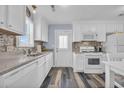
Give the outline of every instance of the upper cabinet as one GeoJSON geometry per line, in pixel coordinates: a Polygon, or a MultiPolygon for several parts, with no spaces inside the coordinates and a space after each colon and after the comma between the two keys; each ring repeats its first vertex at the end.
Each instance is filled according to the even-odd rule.
{"type": "MultiPolygon", "coordinates": [[[[124,32],[124,23],[122,22],[116,22],[112,21],[108,22],[98,21],[99,22],[93,21],[89,22],[89,21],[87,22],[75,22],[73,25],[73,42],[79,42],[84,40],[86,40],[81,37],[85,35],[82,34],[89,33],[90,35],[91,36],[91,34],[96,34],[96,35],[96,38],[91,40],[95,40],[99,42],[105,42],[106,40],[106,34],[109,33],[124,32]]],[[[95,35],[92,35],[93,36],[95,36],[95,35]]]]}
{"type": "Polygon", "coordinates": [[[24,30],[25,22],[25,6],[19,5],[9,5],[8,8],[8,25],[10,29],[11,29],[16,33],[23,34],[23,32],[25,29],[24,30]]]}
{"type": "Polygon", "coordinates": [[[79,24],[73,24],[73,42],[88,41],[88,40],[91,41],[96,41],[105,42],[106,38],[106,36],[105,25],[103,24],[89,23],[81,23],[79,24]],[[84,38],[85,36],[86,38],[87,39],[84,38]]]}
{"type": "Polygon", "coordinates": [[[124,23],[108,23],[106,26],[106,32],[109,33],[122,32],[124,32],[124,23]]]}
{"type": "Polygon", "coordinates": [[[34,31],[35,29],[34,33],[35,31],[34,36],[34,40],[39,41],[48,42],[48,25],[45,19],[39,17],[38,18],[36,14],[34,17],[34,31]]]}
{"type": "Polygon", "coordinates": [[[6,27],[7,23],[7,19],[6,21],[7,17],[7,6],[3,5],[0,5],[0,28],[5,27],[6,27]]]}
{"type": "Polygon", "coordinates": [[[81,24],[75,23],[73,25],[73,42],[80,42],[81,40],[81,24]]]}
{"type": "Polygon", "coordinates": [[[106,24],[97,24],[97,30],[96,28],[97,37],[97,41],[101,42],[105,42],[106,40],[106,24]]]}
{"type": "Polygon", "coordinates": [[[41,26],[41,20],[39,19],[40,18],[35,16],[37,15],[33,16],[34,24],[34,40],[39,41],[43,40],[42,39],[42,35],[41,26]]]}
{"type": "Polygon", "coordinates": [[[4,32],[7,33],[5,32],[10,33],[8,32],[15,34],[20,35],[24,34],[25,26],[25,6],[23,5],[9,5],[7,6],[0,6],[0,29],[3,29],[1,30],[0,31],[2,31],[4,34],[4,32]]]}
{"type": "Polygon", "coordinates": [[[116,24],[114,23],[110,23],[106,24],[106,31],[107,33],[111,33],[116,32],[116,24]]]}

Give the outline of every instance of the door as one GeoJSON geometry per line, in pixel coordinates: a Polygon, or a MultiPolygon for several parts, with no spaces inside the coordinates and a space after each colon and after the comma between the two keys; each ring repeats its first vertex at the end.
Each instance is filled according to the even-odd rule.
{"type": "Polygon", "coordinates": [[[66,30],[68,31],[59,30],[56,30],[55,33],[55,66],[58,67],[72,67],[72,31],[68,30],[70,31],[66,30]]]}

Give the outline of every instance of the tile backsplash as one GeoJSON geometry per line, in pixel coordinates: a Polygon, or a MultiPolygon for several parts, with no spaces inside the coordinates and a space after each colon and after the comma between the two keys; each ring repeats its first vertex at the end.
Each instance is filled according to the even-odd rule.
{"type": "Polygon", "coordinates": [[[43,42],[34,42],[34,47],[32,48],[21,48],[16,47],[16,36],[12,35],[0,34],[0,53],[4,53],[15,54],[22,54],[26,51],[28,51],[28,49],[29,49],[33,52],[36,52],[37,50],[37,45],[41,45],[41,49],[43,45],[43,42]]]}
{"type": "Polygon", "coordinates": [[[7,47],[10,46],[16,47],[15,46],[17,45],[15,43],[16,39],[14,38],[17,38],[13,35],[0,34],[0,52],[6,52],[7,51],[7,47]]]}
{"type": "Polygon", "coordinates": [[[11,35],[0,34],[0,46],[14,46],[14,44],[15,36],[11,35]]]}
{"type": "Polygon", "coordinates": [[[92,46],[96,47],[99,46],[103,46],[101,42],[91,41],[84,41],[80,42],[74,42],[72,45],[73,52],[79,52],[80,51],[80,47],[83,46],[92,46]]]}

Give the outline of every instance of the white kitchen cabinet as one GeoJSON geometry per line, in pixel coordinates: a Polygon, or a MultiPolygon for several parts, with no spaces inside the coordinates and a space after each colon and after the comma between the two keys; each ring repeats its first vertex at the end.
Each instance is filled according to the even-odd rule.
{"type": "Polygon", "coordinates": [[[50,58],[50,54],[49,54],[45,56],[46,60],[46,74],[48,74],[48,73],[51,68],[51,63],[49,62],[51,62],[50,58]]]}
{"type": "Polygon", "coordinates": [[[45,19],[38,17],[35,15],[34,18],[34,26],[35,32],[34,30],[35,34],[34,32],[35,36],[35,38],[33,38],[37,41],[49,42],[48,41],[48,25],[45,19]]]}
{"type": "Polygon", "coordinates": [[[41,24],[42,34],[41,38],[42,36],[42,41],[47,42],[48,42],[48,26],[45,20],[43,19],[40,20],[42,21],[41,24]]]}
{"type": "Polygon", "coordinates": [[[25,6],[23,5],[17,6],[19,5],[13,5],[15,6],[11,5],[6,6],[8,5],[4,6],[6,5],[2,6],[0,6],[0,13],[1,11],[0,16],[0,27],[3,31],[3,32],[7,31],[17,34],[24,34],[25,26],[25,6]]]}
{"type": "Polygon", "coordinates": [[[22,68],[16,69],[4,75],[4,87],[11,88],[23,88],[21,87],[25,88],[32,87],[36,87],[37,83],[37,77],[36,76],[37,72],[36,74],[37,70],[37,62],[34,62],[32,65],[32,63],[27,65],[22,68]]]}
{"type": "Polygon", "coordinates": [[[46,67],[45,57],[41,57],[40,59],[39,57],[38,64],[38,80],[37,78],[38,82],[37,83],[38,87],[40,87],[44,80],[46,76],[45,75],[46,68],[45,65],[46,67]]]}
{"type": "Polygon", "coordinates": [[[4,77],[0,76],[0,88],[3,88],[4,87],[4,83],[3,78],[4,77]]]}
{"type": "Polygon", "coordinates": [[[107,52],[116,54],[117,53],[124,53],[124,41],[123,43],[124,38],[124,34],[122,33],[116,33],[118,34],[114,34],[107,36],[106,49],[107,52]]]}
{"type": "Polygon", "coordinates": [[[77,23],[73,24],[73,42],[77,41],[75,42],[79,41],[78,42],[85,40],[83,41],[93,41],[91,40],[95,41],[104,42],[106,41],[106,28],[105,24],[102,24],[98,23],[100,24],[93,22],[95,23],[81,23],[83,24],[79,23],[81,24],[77,23]],[[86,36],[90,39],[85,39],[84,36],[86,36]]]}
{"type": "Polygon", "coordinates": [[[123,45],[124,47],[124,33],[120,33],[116,35],[117,39],[117,45],[123,45]]]}
{"type": "Polygon", "coordinates": [[[7,17],[7,6],[5,5],[0,5],[0,28],[4,28],[3,27],[5,28],[7,25],[7,19],[6,21],[7,17]]]}
{"type": "Polygon", "coordinates": [[[76,23],[74,24],[73,25],[73,42],[80,42],[81,40],[81,30],[80,32],[81,28],[80,24],[76,23]]]}
{"type": "Polygon", "coordinates": [[[119,23],[117,24],[116,25],[116,32],[124,32],[124,23],[119,23]]]}
{"type": "Polygon", "coordinates": [[[23,34],[25,29],[25,15],[26,17],[25,12],[25,6],[23,5],[9,5],[8,8],[8,20],[7,18],[8,26],[9,28],[16,33],[23,34]]]}
{"type": "Polygon", "coordinates": [[[54,66],[53,65],[53,53],[50,53],[50,67],[54,66]]]}
{"type": "Polygon", "coordinates": [[[45,79],[48,73],[53,65],[52,66],[53,62],[52,64],[53,60],[53,53],[49,53],[45,55],[25,65],[11,71],[1,76],[0,77],[0,87],[11,88],[39,88],[45,79]]]}
{"type": "Polygon", "coordinates": [[[75,54],[74,52],[73,57],[73,66],[74,72],[83,72],[84,70],[84,56],[81,54],[75,54]]]}
{"type": "Polygon", "coordinates": [[[34,40],[39,41],[43,40],[42,39],[42,35],[41,24],[41,19],[40,21],[39,17],[34,16],[34,40]]]}
{"type": "Polygon", "coordinates": [[[107,23],[106,26],[106,31],[107,33],[111,33],[116,32],[116,23],[107,23]]]}
{"type": "Polygon", "coordinates": [[[106,24],[97,24],[97,28],[96,31],[97,35],[97,39],[96,40],[100,42],[105,42],[106,40],[106,24]]]}
{"type": "Polygon", "coordinates": [[[107,24],[107,28],[106,31],[107,33],[120,32],[124,32],[124,23],[120,23],[116,22],[118,23],[111,23],[107,24]]]}
{"type": "Polygon", "coordinates": [[[45,70],[45,75],[46,77],[48,73],[53,65],[53,53],[49,53],[49,54],[45,56],[45,67],[46,65],[45,70]]]}
{"type": "Polygon", "coordinates": [[[45,41],[48,42],[48,24],[46,22],[45,27],[45,38],[46,36],[45,41]]]}

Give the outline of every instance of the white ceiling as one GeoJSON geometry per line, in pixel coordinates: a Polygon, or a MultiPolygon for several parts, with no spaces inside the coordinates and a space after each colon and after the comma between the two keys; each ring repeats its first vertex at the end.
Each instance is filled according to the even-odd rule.
{"type": "Polygon", "coordinates": [[[66,6],[58,5],[55,6],[55,12],[53,12],[50,6],[51,5],[39,5],[37,9],[37,13],[39,16],[43,16],[44,17],[48,20],[50,24],[69,24],[75,21],[84,20],[124,20],[124,16],[119,16],[117,15],[121,12],[124,12],[124,6],[116,5],[70,5],[66,6]]]}

